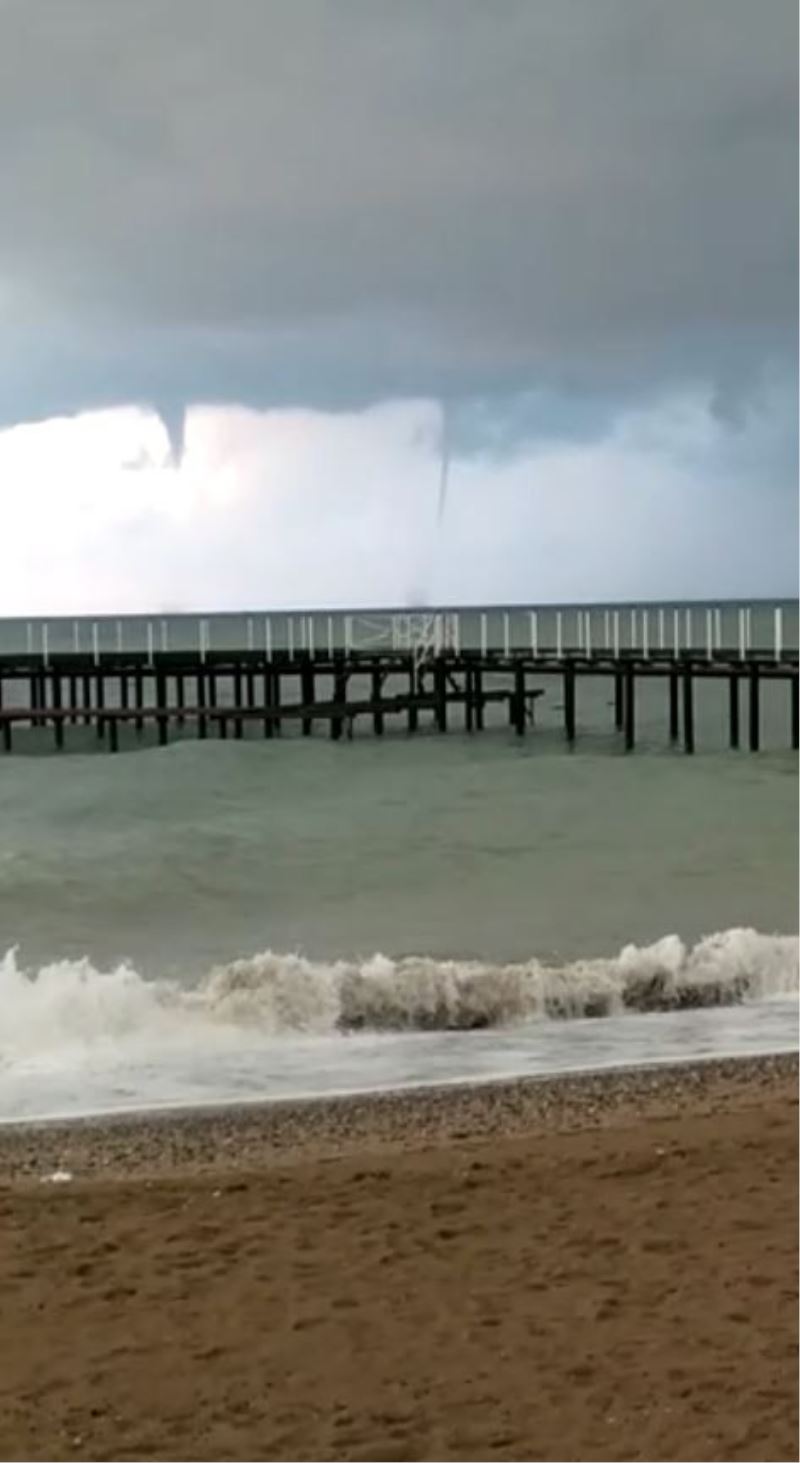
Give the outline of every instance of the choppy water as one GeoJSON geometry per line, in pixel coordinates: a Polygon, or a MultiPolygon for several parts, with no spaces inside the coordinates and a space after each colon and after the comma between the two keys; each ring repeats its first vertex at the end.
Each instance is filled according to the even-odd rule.
{"type": "Polygon", "coordinates": [[[691,760],[666,746],[666,687],[647,682],[639,693],[637,753],[626,757],[613,730],[609,685],[593,680],[579,685],[579,743],[573,754],[564,749],[558,684],[544,682],[537,731],[520,744],[503,726],[479,735],[361,737],[334,746],[323,737],[177,744],[110,757],[78,741],[70,757],[16,755],[0,760],[0,949],[19,948],[0,968],[0,1117],[384,1086],[791,1046],[796,1042],[796,943],[797,919],[796,762],[787,744],[788,692],[783,685],[763,686],[764,753],[725,752],[726,690],[713,684],[697,689],[697,756],[691,760]],[[704,936],[734,932],[696,947],[704,936]]]}

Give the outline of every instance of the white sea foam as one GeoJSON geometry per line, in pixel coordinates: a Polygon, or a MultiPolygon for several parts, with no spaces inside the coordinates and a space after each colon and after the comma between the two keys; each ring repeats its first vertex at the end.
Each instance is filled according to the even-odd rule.
{"type": "Polygon", "coordinates": [[[129,1043],[189,1047],[196,1043],[228,1045],[243,1037],[253,1039],[363,1032],[453,1031],[512,1026],[539,1020],[597,1017],[732,1005],[795,995],[798,987],[798,938],[735,928],[704,938],[690,949],[674,934],[645,947],[626,946],[617,957],[577,961],[557,967],[537,960],[508,964],[375,955],[364,961],[313,962],[302,957],[264,952],[214,968],[190,988],[165,980],[146,980],[129,964],[101,972],[88,959],[56,961],[39,969],[26,969],[12,949],[0,963],[0,1062],[7,1066],[82,1048],[104,1055],[129,1043]]]}

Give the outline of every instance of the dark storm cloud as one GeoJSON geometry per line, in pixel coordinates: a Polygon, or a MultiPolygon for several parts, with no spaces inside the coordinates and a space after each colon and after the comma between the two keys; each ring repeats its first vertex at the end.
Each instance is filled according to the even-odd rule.
{"type": "Polygon", "coordinates": [[[197,399],[338,405],[402,394],[512,397],[537,390],[596,405],[645,384],[713,376],[721,412],[735,413],[737,394],[767,360],[789,360],[796,317],[796,17],[790,0],[501,0],[104,0],[0,0],[0,418],[8,421],[119,400],[152,399],[177,421],[182,402],[197,399]]]}

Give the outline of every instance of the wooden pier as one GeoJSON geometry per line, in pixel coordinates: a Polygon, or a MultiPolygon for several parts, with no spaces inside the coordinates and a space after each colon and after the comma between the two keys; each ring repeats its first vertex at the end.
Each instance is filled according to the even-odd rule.
{"type": "Polygon", "coordinates": [[[695,688],[698,681],[726,680],[727,688],[729,746],[760,750],[762,682],[779,680],[786,685],[786,746],[798,748],[798,656],[796,651],[628,651],[566,652],[559,646],[553,650],[441,649],[421,658],[403,651],[311,650],[166,651],[162,650],[0,654],[0,745],[6,754],[21,746],[30,729],[47,729],[57,751],[68,746],[73,727],[89,728],[111,753],[149,736],[162,746],[177,736],[274,738],[293,725],[306,737],[321,725],[333,740],[352,736],[357,722],[366,722],[377,737],[391,724],[413,734],[427,725],[443,734],[454,724],[472,734],[485,729],[487,707],[500,707],[500,719],[520,737],[534,728],[537,699],[545,693],[541,680],[560,679],[564,737],[571,746],[580,736],[577,685],[584,678],[605,677],[612,691],[612,726],[627,752],[635,749],[637,732],[637,688],[653,677],[664,683],[665,732],[669,740],[691,754],[695,749],[695,688]]]}

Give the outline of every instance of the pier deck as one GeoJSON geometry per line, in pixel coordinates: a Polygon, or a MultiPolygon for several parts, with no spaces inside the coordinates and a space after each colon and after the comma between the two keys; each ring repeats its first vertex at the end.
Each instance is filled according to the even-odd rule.
{"type": "Polygon", "coordinates": [[[535,726],[536,701],[545,693],[540,679],[561,678],[564,735],[569,744],[579,736],[575,684],[584,677],[605,677],[613,687],[613,723],[628,751],[636,744],[636,691],[641,680],[657,678],[667,683],[665,713],[670,741],[695,751],[694,690],[697,681],[724,679],[728,685],[728,734],[730,746],[759,750],[761,732],[760,691],[763,681],[783,681],[787,687],[787,746],[798,748],[798,653],[772,650],[682,652],[625,650],[586,652],[448,649],[419,658],[401,651],[188,651],[25,652],[0,654],[0,743],[6,753],[14,751],[17,731],[49,727],[56,750],[65,748],[70,726],[91,726],[110,751],[119,751],[121,729],[128,728],[141,735],[154,727],[161,746],[177,735],[240,737],[257,726],[264,738],[276,737],[285,724],[299,724],[304,736],[323,723],[332,739],[352,735],[356,721],[366,719],[379,737],[389,720],[413,733],[428,723],[443,734],[452,723],[450,712],[458,708],[460,726],[473,733],[484,729],[487,706],[504,707],[507,723],[520,737],[535,726]],[[744,737],[741,716],[742,686],[745,691],[744,737]]]}

